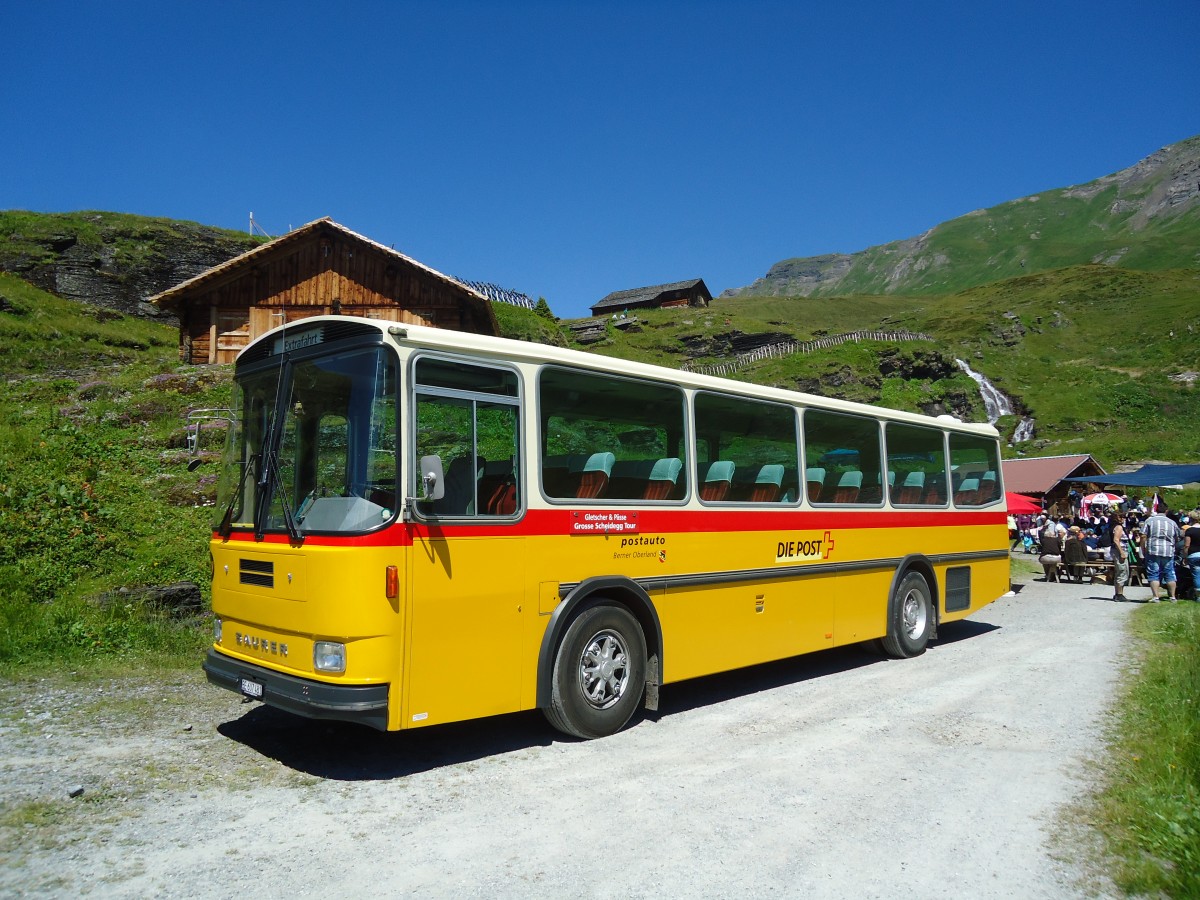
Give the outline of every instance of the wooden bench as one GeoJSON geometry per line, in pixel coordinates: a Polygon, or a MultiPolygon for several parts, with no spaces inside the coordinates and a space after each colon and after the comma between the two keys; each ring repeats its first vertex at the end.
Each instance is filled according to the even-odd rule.
{"type": "MultiPolygon", "coordinates": [[[[1113,585],[1113,577],[1115,566],[1113,562],[1106,560],[1090,560],[1085,565],[1085,578],[1090,579],[1090,583],[1095,583],[1102,578],[1105,584],[1113,585]]],[[[1134,565],[1130,565],[1128,586],[1141,586],[1141,579],[1139,569],[1134,565]]]]}

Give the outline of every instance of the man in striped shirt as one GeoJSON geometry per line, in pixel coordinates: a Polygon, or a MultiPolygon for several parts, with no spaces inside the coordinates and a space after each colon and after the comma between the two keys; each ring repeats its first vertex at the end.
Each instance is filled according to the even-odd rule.
{"type": "Polygon", "coordinates": [[[1169,601],[1176,602],[1176,576],[1174,568],[1174,559],[1176,548],[1181,538],[1180,526],[1167,516],[1168,509],[1165,504],[1160,504],[1159,509],[1142,523],[1143,540],[1146,557],[1146,573],[1152,592],[1150,602],[1158,602],[1160,581],[1166,583],[1169,601]]]}

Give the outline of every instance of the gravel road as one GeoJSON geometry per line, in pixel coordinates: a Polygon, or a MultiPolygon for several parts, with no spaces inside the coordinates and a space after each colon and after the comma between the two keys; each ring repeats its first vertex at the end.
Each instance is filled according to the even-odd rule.
{"type": "Polygon", "coordinates": [[[293,718],[206,685],[200,672],[104,681],[63,678],[0,683],[0,896],[203,897],[383,896],[690,897],[758,896],[1067,898],[1107,894],[1078,858],[1088,839],[1069,809],[1090,785],[1090,761],[1101,752],[1104,717],[1122,672],[1125,618],[1135,606],[1106,601],[1112,588],[1035,583],[946,628],[927,653],[913,660],[889,662],[862,648],[847,648],[664,688],[661,712],[610,738],[587,743],[563,739],[536,712],[399,734],[293,718]]]}

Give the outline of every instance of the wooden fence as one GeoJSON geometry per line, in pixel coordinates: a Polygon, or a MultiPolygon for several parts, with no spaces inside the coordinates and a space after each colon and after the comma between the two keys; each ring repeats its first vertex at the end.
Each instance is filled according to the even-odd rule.
{"type": "Polygon", "coordinates": [[[868,340],[879,341],[933,341],[930,335],[905,331],[856,331],[848,333],[820,338],[804,342],[788,341],[766,345],[736,356],[728,362],[709,365],[694,365],[684,362],[682,370],[709,375],[726,376],[747,365],[769,358],[780,357],[797,353],[807,353],[851,342],[868,340]]]}

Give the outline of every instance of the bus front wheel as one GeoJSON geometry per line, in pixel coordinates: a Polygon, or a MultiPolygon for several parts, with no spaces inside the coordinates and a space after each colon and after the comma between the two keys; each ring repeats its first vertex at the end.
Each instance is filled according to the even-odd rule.
{"type": "Polygon", "coordinates": [[[894,658],[909,658],[917,656],[924,652],[932,632],[933,620],[933,611],[930,588],[925,578],[917,572],[908,572],[900,582],[889,603],[888,631],[881,643],[886,654],[894,658]]]}
{"type": "Polygon", "coordinates": [[[626,725],[635,712],[645,688],[646,656],[645,638],[636,619],[624,607],[601,605],[584,610],[569,626],[560,644],[555,658],[550,706],[544,711],[551,724],[564,733],[587,739],[609,736],[626,725]]]}

